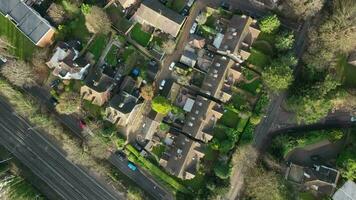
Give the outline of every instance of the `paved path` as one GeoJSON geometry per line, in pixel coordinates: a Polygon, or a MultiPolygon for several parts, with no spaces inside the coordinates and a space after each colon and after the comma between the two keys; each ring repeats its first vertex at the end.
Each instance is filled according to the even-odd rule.
{"type": "MultiPolygon", "coordinates": [[[[90,200],[113,200],[124,199],[124,197],[116,193],[107,185],[100,182],[79,167],[67,160],[65,154],[50,142],[30,124],[24,119],[16,114],[5,100],[0,97],[0,105],[1,109],[0,118],[0,143],[27,167],[51,189],[56,194],[46,194],[52,197],[56,195],[56,199],[77,200],[81,200],[85,199],[90,200]]],[[[48,191],[45,187],[42,191],[48,191]]]]}

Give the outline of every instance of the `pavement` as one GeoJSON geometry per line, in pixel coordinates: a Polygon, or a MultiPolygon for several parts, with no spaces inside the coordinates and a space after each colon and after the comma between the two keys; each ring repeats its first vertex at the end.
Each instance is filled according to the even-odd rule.
{"type": "Polygon", "coordinates": [[[117,193],[111,188],[98,180],[92,175],[89,174],[79,167],[66,159],[66,155],[57,147],[55,146],[46,139],[43,134],[16,113],[6,101],[0,96],[0,105],[1,109],[0,118],[0,144],[2,145],[18,159],[21,163],[27,167],[40,179],[49,187],[42,190],[45,194],[56,199],[75,200],[81,200],[85,199],[90,200],[112,200],[125,199],[123,196],[117,193]],[[46,192],[49,190],[53,191],[55,194],[46,192]]]}
{"type": "Polygon", "coordinates": [[[128,166],[128,159],[120,160],[119,157],[114,154],[112,154],[109,159],[110,163],[112,164],[124,174],[137,184],[137,185],[149,194],[155,199],[160,200],[170,200],[174,199],[173,195],[169,192],[163,187],[161,186],[151,178],[148,178],[151,176],[147,176],[147,173],[142,169],[138,167],[137,171],[132,171],[128,166]]]}

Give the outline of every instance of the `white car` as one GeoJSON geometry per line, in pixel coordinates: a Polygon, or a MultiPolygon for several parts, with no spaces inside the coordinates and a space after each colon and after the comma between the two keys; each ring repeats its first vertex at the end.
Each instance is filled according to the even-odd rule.
{"type": "Polygon", "coordinates": [[[173,70],[175,66],[175,62],[172,62],[169,67],[169,70],[172,71],[173,70]]]}
{"type": "Polygon", "coordinates": [[[190,34],[194,34],[196,30],[198,25],[197,22],[194,22],[190,30],[190,34]]]}
{"type": "Polygon", "coordinates": [[[165,79],[161,81],[159,88],[159,90],[163,90],[164,85],[165,87],[166,81],[165,79]]]}

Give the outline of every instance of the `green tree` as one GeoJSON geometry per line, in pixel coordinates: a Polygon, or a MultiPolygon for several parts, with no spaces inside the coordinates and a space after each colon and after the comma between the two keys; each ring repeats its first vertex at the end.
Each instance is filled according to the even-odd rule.
{"type": "Polygon", "coordinates": [[[172,105],[170,101],[164,97],[162,96],[156,96],[152,101],[152,109],[158,113],[165,115],[167,115],[172,109],[172,105]]]}
{"type": "Polygon", "coordinates": [[[277,49],[281,51],[288,50],[292,48],[295,40],[292,32],[284,32],[282,33],[277,35],[276,38],[275,45],[277,49]]]}
{"type": "Polygon", "coordinates": [[[214,172],[216,176],[222,179],[228,179],[230,177],[231,173],[232,167],[231,165],[227,163],[227,164],[220,163],[214,167],[214,172]]]}
{"type": "Polygon", "coordinates": [[[253,125],[258,125],[260,122],[261,121],[261,117],[255,114],[253,115],[252,115],[250,119],[250,123],[253,125]]]}
{"type": "Polygon", "coordinates": [[[268,33],[272,33],[276,31],[277,31],[281,24],[279,19],[278,19],[277,15],[273,14],[275,15],[270,15],[265,17],[260,21],[259,25],[262,32],[268,33]]]}
{"type": "Polygon", "coordinates": [[[352,180],[356,180],[356,138],[355,134],[350,134],[349,144],[348,144],[346,149],[344,149],[338,157],[337,160],[337,166],[341,168],[341,174],[345,179],[352,180]]]}
{"type": "Polygon", "coordinates": [[[288,88],[293,81],[294,79],[293,74],[293,70],[288,66],[269,66],[262,74],[262,76],[264,84],[273,92],[277,92],[288,88]]]}

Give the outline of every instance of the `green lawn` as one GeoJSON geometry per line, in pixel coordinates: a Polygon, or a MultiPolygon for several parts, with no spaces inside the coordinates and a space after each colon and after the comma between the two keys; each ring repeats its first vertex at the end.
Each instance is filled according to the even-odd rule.
{"type": "Polygon", "coordinates": [[[269,42],[262,40],[258,40],[253,43],[252,48],[256,49],[257,50],[266,55],[268,55],[272,56],[274,54],[274,50],[272,46],[269,42]]]}
{"type": "Polygon", "coordinates": [[[261,79],[257,79],[252,82],[247,84],[245,83],[240,83],[238,86],[239,88],[248,92],[254,95],[257,95],[259,93],[258,88],[262,88],[262,83],[261,79]]]}
{"type": "Polygon", "coordinates": [[[159,158],[161,158],[166,149],[166,146],[161,144],[154,146],[152,150],[153,155],[154,154],[159,158]]]}
{"type": "Polygon", "coordinates": [[[131,36],[133,40],[134,40],[139,44],[144,47],[146,47],[148,44],[150,40],[152,34],[142,31],[141,27],[143,26],[141,24],[137,23],[132,29],[130,33],[131,36]]]}
{"type": "Polygon", "coordinates": [[[269,63],[270,62],[270,58],[266,55],[259,51],[253,48],[251,50],[251,54],[247,60],[247,62],[258,67],[262,69],[266,68],[266,67],[269,63]]]}
{"type": "Polygon", "coordinates": [[[60,26],[59,29],[59,33],[57,37],[60,40],[71,40],[75,39],[80,41],[84,47],[86,43],[87,43],[91,35],[87,29],[87,28],[85,25],[85,18],[83,14],[80,14],[72,20],[63,26],[60,26]]]}
{"type": "Polygon", "coordinates": [[[106,56],[105,60],[107,63],[108,64],[114,67],[118,64],[117,62],[118,58],[118,54],[119,48],[115,45],[113,45],[110,50],[106,56]]]}
{"type": "Polygon", "coordinates": [[[97,35],[95,39],[94,40],[90,45],[89,49],[87,50],[90,52],[94,55],[95,60],[98,61],[107,43],[107,36],[103,35],[97,35]]]}
{"type": "Polygon", "coordinates": [[[13,54],[21,59],[23,59],[27,60],[31,59],[33,52],[36,48],[36,46],[24,35],[23,35],[21,31],[17,29],[15,25],[10,21],[2,15],[0,13],[0,36],[4,36],[15,49],[12,49],[11,52],[13,54]]]}
{"type": "Polygon", "coordinates": [[[97,119],[101,119],[102,118],[102,114],[103,108],[99,106],[93,104],[89,101],[85,100],[83,100],[82,107],[85,111],[89,112],[91,116],[97,118],[97,119]]]}
{"type": "Polygon", "coordinates": [[[219,122],[226,126],[231,128],[235,128],[237,125],[240,119],[238,115],[239,114],[229,109],[227,109],[226,112],[225,111],[223,115],[220,119],[219,122]]]}

